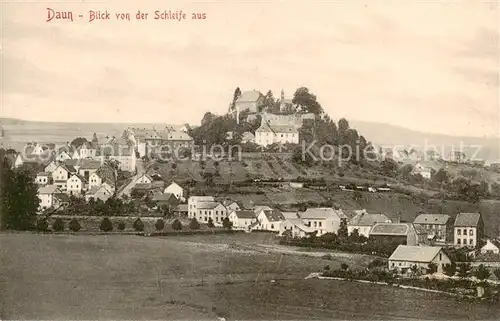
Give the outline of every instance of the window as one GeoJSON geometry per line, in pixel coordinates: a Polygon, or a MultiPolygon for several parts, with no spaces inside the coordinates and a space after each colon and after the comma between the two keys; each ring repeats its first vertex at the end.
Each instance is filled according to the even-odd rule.
{"type": "Polygon", "coordinates": [[[272,223],[271,225],[271,229],[274,229],[274,225],[272,223]]]}
{"type": "Polygon", "coordinates": [[[457,235],[461,235],[461,230],[459,229],[457,229],[457,235]]]}
{"type": "Polygon", "coordinates": [[[467,235],[467,229],[463,229],[463,235],[467,235]]]}
{"type": "Polygon", "coordinates": [[[474,234],[473,229],[470,229],[469,232],[469,236],[473,236],[474,234]]]}
{"type": "Polygon", "coordinates": [[[395,263],[392,263],[392,267],[396,266],[395,265],[395,263]]]}
{"type": "Polygon", "coordinates": [[[283,137],[283,134],[281,134],[281,137],[283,137]]]}
{"type": "Polygon", "coordinates": [[[459,239],[457,239],[457,244],[460,245],[461,244],[461,240],[459,239]]]}
{"type": "Polygon", "coordinates": [[[442,254],[440,252],[439,257],[440,262],[442,259],[442,254]]]}
{"type": "Polygon", "coordinates": [[[319,222],[318,225],[320,227],[322,227],[322,222],[319,222]]]}
{"type": "Polygon", "coordinates": [[[472,239],[471,240],[470,238],[469,243],[471,246],[474,242],[474,240],[472,239]]]}

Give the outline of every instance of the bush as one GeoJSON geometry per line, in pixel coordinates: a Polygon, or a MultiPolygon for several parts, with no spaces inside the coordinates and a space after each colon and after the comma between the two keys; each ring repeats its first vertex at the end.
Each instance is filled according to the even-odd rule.
{"type": "Polygon", "coordinates": [[[113,230],[113,226],[111,220],[110,222],[109,218],[105,217],[101,222],[100,226],[100,230],[105,232],[109,232],[113,230]]]}
{"type": "Polygon", "coordinates": [[[344,271],[348,269],[349,268],[348,264],[344,263],[341,263],[341,270],[345,270],[344,271]]]}
{"type": "Polygon", "coordinates": [[[69,224],[69,229],[74,232],[78,232],[81,228],[81,226],[77,219],[76,220],[75,218],[71,220],[69,224]]]}
{"type": "MultiPolygon", "coordinates": [[[[190,229],[196,230],[200,228],[200,224],[199,223],[196,219],[197,218],[193,218],[190,223],[189,226],[190,229]]],[[[213,226],[213,221],[212,224],[213,226]]]]}
{"type": "Polygon", "coordinates": [[[47,221],[43,219],[42,220],[38,220],[36,223],[36,230],[44,232],[48,230],[49,225],[47,221]]]}
{"type": "Polygon", "coordinates": [[[474,271],[474,276],[481,280],[487,279],[490,275],[491,274],[488,268],[487,268],[482,264],[480,264],[474,271]]]}
{"type": "Polygon", "coordinates": [[[134,230],[140,232],[144,231],[144,223],[139,219],[141,218],[138,218],[134,221],[133,226],[134,230]]]}
{"type": "Polygon", "coordinates": [[[456,265],[453,261],[451,264],[447,264],[443,266],[443,271],[445,275],[450,276],[454,276],[456,272],[457,268],[456,269],[456,265]]]}
{"type": "Polygon", "coordinates": [[[210,228],[216,227],[215,226],[213,222],[212,218],[209,218],[207,226],[210,228]]]}
{"type": "Polygon", "coordinates": [[[164,229],[165,225],[165,224],[163,220],[164,219],[158,219],[155,224],[155,227],[157,231],[160,231],[164,229]]]}
{"type": "Polygon", "coordinates": [[[125,222],[121,221],[123,222],[119,222],[117,226],[117,228],[119,231],[123,231],[126,227],[126,226],[125,222]]]}
{"type": "Polygon", "coordinates": [[[64,222],[61,218],[57,218],[52,225],[52,229],[57,232],[64,231],[65,225],[64,226],[64,222]]]}
{"type": "Polygon", "coordinates": [[[229,219],[227,216],[226,218],[224,218],[223,222],[223,226],[224,228],[231,229],[233,225],[233,224],[229,219]]]}
{"type": "Polygon", "coordinates": [[[386,261],[380,258],[376,258],[371,262],[369,263],[368,268],[370,269],[379,267],[383,267],[387,266],[387,265],[386,261]]]}
{"type": "Polygon", "coordinates": [[[182,226],[181,222],[177,219],[175,219],[172,224],[172,228],[176,231],[178,231],[182,230],[182,226]]]}

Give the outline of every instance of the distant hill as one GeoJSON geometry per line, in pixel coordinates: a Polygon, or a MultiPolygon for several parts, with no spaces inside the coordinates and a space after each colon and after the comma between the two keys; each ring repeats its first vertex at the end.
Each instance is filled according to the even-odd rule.
{"type": "Polygon", "coordinates": [[[465,146],[464,151],[468,157],[472,157],[478,147],[469,147],[476,145],[481,146],[475,158],[493,161],[500,159],[500,139],[491,137],[461,137],[415,131],[402,127],[387,124],[361,121],[353,121],[349,120],[351,127],[355,128],[368,140],[377,146],[382,145],[386,145],[390,147],[397,145],[409,146],[414,145],[418,146],[421,151],[425,150],[425,146],[436,146],[441,154],[443,149],[446,158],[453,147],[458,150],[461,143],[465,146]]]}

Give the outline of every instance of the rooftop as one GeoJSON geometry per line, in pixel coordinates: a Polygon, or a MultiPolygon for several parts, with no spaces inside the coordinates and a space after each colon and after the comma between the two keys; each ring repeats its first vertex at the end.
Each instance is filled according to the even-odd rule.
{"type": "Polygon", "coordinates": [[[332,208],[309,208],[299,216],[303,219],[325,219],[338,217],[339,218],[345,218],[345,214],[343,212],[335,210],[332,208]]]}
{"type": "Polygon", "coordinates": [[[441,214],[419,214],[415,219],[413,223],[416,224],[427,224],[444,225],[447,223],[450,218],[450,216],[441,214]]]}
{"type": "Polygon", "coordinates": [[[238,218],[243,219],[250,219],[255,218],[255,215],[253,211],[249,210],[243,210],[239,211],[235,211],[233,212],[238,218]]]}
{"type": "Polygon", "coordinates": [[[377,223],[384,223],[390,221],[390,219],[386,216],[382,214],[377,214],[359,213],[351,219],[349,223],[350,225],[359,226],[372,226],[376,224],[377,223]]]}
{"type": "Polygon", "coordinates": [[[258,91],[254,90],[250,90],[252,91],[246,91],[242,92],[241,96],[237,99],[236,103],[243,102],[256,102],[262,95],[262,93],[258,91]]]}
{"type": "Polygon", "coordinates": [[[405,261],[416,262],[422,262],[424,263],[431,262],[442,249],[441,247],[421,246],[415,246],[399,245],[389,258],[389,260],[405,261]]]}
{"type": "Polygon", "coordinates": [[[478,226],[481,216],[479,213],[460,213],[456,216],[455,220],[454,225],[456,227],[473,227],[478,226]]]}
{"type": "Polygon", "coordinates": [[[397,235],[406,236],[408,233],[410,229],[410,224],[404,223],[376,223],[369,234],[374,235],[397,235]]]}

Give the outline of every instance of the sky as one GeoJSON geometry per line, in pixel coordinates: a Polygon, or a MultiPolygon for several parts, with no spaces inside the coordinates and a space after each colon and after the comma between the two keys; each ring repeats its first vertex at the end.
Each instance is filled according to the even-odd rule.
{"type": "Polygon", "coordinates": [[[413,0],[277,1],[128,1],[18,1],[2,2],[1,37],[2,61],[1,116],[30,120],[76,122],[164,122],[170,124],[199,123],[205,112],[225,113],[236,87],[246,90],[273,91],[277,98],[282,88],[290,98],[297,87],[305,86],[316,95],[326,112],[335,119],[342,118],[386,123],[426,132],[465,136],[498,136],[500,132],[499,93],[499,10],[497,1],[421,1],[413,0]],[[154,20],[154,10],[182,10],[187,14],[185,21],[154,20]],[[48,9],[73,12],[73,21],[53,19],[47,23],[48,9]],[[109,11],[111,19],[89,22],[89,10],[109,11]],[[191,13],[206,13],[206,20],[191,20],[191,13]],[[114,13],[128,13],[132,20],[117,20],[114,13]],[[137,10],[148,14],[148,20],[136,20],[137,10]]]}

